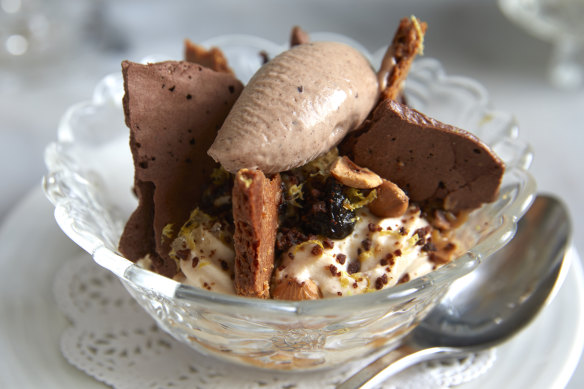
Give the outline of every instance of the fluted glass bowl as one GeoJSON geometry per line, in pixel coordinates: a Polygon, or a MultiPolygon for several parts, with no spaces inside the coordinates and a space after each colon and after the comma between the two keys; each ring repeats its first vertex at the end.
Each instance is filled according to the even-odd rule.
{"type": "MultiPolygon", "coordinates": [[[[97,85],[92,100],[75,105],[65,113],[58,131],[58,140],[47,147],[45,156],[48,172],[43,181],[46,195],[55,206],[55,218],[64,232],[92,256],[95,261],[118,276],[129,292],[166,332],[199,351],[241,364],[281,370],[304,370],[328,367],[355,360],[396,345],[433,308],[452,282],[474,269],[482,259],[503,246],[513,235],[516,223],[534,198],[535,185],[527,170],[531,160],[530,148],[518,138],[517,127],[511,115],[491,109],[485,89],[470,79],[447,76],[437,61],[423,58],[415,61],[405,87],[406,98],[409,105],[435,118],[471,131],[491,146],[506,163],[506,171],[498,200],[474,212],[458,234],[468,245],[466,253],[447,265],[425,276],[395,287],[367,294],[338,298],[296,302],[257,299],[221,294],[188,286],[141,268],[123,257],[116,248],[126,221],[138,203],[131,191],[133,183],[133,169],[129,143],[129,131],[125,125],[121,104],[123,93],[121,72],[106,77],[97,85]]],[[[263,51],[272,57],[287,47],[258,38],[246,36],[223,36],[204,43],[222,48],[237,76],[245,83],[261,64],[262,58],[258,53],[263,51]]],[[[345,37],[329,34],[313,34],[313,40],[342,40],[358,48],[377,66],[385,49],[371,55],[359,44],[345,37]]]]}

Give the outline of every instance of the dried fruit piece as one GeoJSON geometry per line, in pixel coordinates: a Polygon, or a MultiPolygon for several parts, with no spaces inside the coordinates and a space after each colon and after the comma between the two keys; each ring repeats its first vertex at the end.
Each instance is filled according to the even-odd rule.
{"type": "Polygon", "coordinates": [[[301,218],[305,230],[310,233],[324,236],[333,239],[341,239],[346,237],[353,231],[355,224],[355,213],[345,207],[346,197],[342,190],[342,185],[333,177],[329,176],[322,185],[316,178],[307,182],[309,187],[307,191],[307,198],[305,202],[306,211],[301,218]]]}
{"type": "Polygon", "coordinates": [[[405,213],[409,205],[409,199],[405,193],[396,185],[390,181],[384,179],[383,182],[380,186],[376,188],[377,194],[377,198],[368,205],[371,212],[375,215],[382,218],[400,217],[405,213]]]}
{"type": "Polygon", "coordinates": [[[272,296],[274,299],[298,301],[303,300],[313,300],[322,298],[322,294],[318,286],[311,280],[300,282],[294,279],[286,279],[279,282],[273,287],[272,296]]]}
{"type": "Polygon", "coordinates": [[[357,165],[346,156],[338,157],[331,167],[330,172],[336,179],[344,185],[354,188],[361,189],[370,189],[378,187],[383,182],[381,177],[367,168],[363,168],[357,165]]]}

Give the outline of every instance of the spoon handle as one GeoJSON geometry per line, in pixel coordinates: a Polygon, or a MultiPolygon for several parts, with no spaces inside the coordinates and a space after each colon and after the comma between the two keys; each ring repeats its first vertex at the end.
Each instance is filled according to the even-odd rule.
{"type": "Polygon", "coordinates": [[[418,363],[428,360],[463,353],[459,349],[438,347],[426,348],[422,348],[414,344],[406,343],[382,356],[360,370],[344,382],[336,387],[338,389],[370,389],[380,384],[389,377],[418,363]]]}

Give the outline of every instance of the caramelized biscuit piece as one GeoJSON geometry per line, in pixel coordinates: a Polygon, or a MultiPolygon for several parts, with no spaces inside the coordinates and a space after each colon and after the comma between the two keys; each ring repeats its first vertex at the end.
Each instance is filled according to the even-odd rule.
{"type": "Polygon", "coordinates": [[[423,41],[425,32],[427,28],[427,24],[412,16],[411,19],[405,18],[401,20],[392,42],[385,54],[378,72],[379,87],[381,92],[381,99],[390,99],[395,100],[399,98],[401,94],[405,80],[415,56],[423,51],[423,41]]]}
{"type": "Polygon", "coordinates": [[[290,45],[292,47],[297,45],[304,44],[310,42],[310,38],[308,34],[303,29],[298,26],[294,26],[291,32],[290,45]]]}
{"type": "Polygon", "coordinates": [[[208,50],[201,46],[194,43],[188,39],[185,39],[184,44],[184,57],[186,61],[201,65],[218,72],[233,74],[232,69],[228,66],[228,62],[223,53],[219,48],[213,47],[208,50]]]}
{"type": "Polygon", "coordinates": [[[504,164],[485,144],[468,132],[440,122],[393,100],[384,100],[375,110],[369,127],[356,140],[353,150],[354,160],[358,165],[367,167],[384,178],[393,182],[405,191],[412,202],[437,204],[440,209],[455,212],[477,208],[486,202],[491,202],[496,198],[504,171],[504,164]]]}
{"type": "Polygon", "coordinates": [[[168,255],[170,243],[193,209],[197,206],[202,194],[202,187],[216,164],[206,153],[231,107],[243,88],[242,84],[231,75],[213,71],[193,63],[172,61],[145,65],[124,61],[122,65],[125,93],[123,104],[126,122],[130,130],[130,143],[135,169],[135,189],[140,203],[127,224],[120,241],[119,248],[123,255],[135,262],[147,253],[151,254],[155,271],[168,276],[174,275],[177,271],[176,263],[168,255]]]}
{"type": "Polygon", "coordinates": [[[265,298],[270,298],[269,283],[274,265],[274,255],[276,235],[278,224],[278,208],[281,198],[281,179],[278,173],[272,179],[268,178],[259,170],[242,169],[236,173],[233,191],[233,213],[235,228],[234,238],[235,258],[235,290],[238,295],[265,298]]]}

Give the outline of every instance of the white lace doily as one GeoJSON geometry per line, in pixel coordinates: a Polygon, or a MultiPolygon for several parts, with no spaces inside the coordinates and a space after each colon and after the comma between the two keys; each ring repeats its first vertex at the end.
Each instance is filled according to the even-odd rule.
{"type": "MultiPolygon", "coordinates": [[[[100,381],[119,389],[144,388],[286,388],[332,388],[359,369],[358,365],[320,372],[298,374],[271,372],[238,366],[212,359],[197,352],[175,340],[169,335],[158,329],[154,321],[128,294],[117,278],[84,255],[70,261],[57,273],[54,290],[59,308],[71,321],[71,326],[62,334],[61,349],[66,359],[73,365],[100,381]]],[[[395,376],[385,383],[384,388],[446,388],[468,382],[485,373],[493,364],[496,357],[493,349],[464,358],[417,365],[395,376]]]]}

